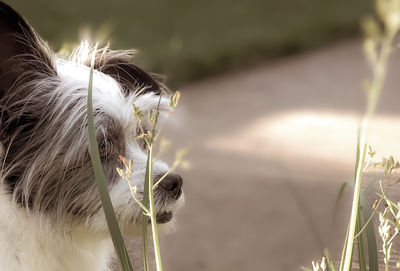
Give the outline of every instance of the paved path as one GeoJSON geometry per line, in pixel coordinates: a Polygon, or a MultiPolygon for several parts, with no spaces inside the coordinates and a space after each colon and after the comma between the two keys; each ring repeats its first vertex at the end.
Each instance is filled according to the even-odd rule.
{"type": "MultiPolygon", "coordinates": [[[[363,78],[368,78],[369,72],[362,54],[360,40],[350,40],[246,70],[203,81],[182,87],[182,105],[175,117],[177,124],[170,125],[169,138],[178,146],[191,146],[189,158],[193,167],[189,172],[182,171],[185,181],[186,206],[180,213],[176,233],[163,238],[162,243],[165,270],[173,271],[228,270],[232,271],[247,270],[298,270],[301,265],[310,266],[310,260],[320,258],[322,247],[329,247],[334,256],[339,254],[346,225],[343,218],[348,214],[350,193],[342,203],[339,217],[332,223],[332,214],[335,198],[342,182],[352,180],[357,126],[357,122],[364,103],[364,94],[360,86],[363,78]]],[[[400,57],[393,59],[388,81],[371,136],[372,143],[379,155],[394,154],[400,157],[400,96],[399,83],[400,57]]]]}

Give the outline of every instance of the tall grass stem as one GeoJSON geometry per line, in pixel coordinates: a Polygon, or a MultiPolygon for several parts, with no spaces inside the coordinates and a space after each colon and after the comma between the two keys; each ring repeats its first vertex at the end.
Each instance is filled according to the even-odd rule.
{"type": "Polygon", "coordinates": [[[148,186],[149,200],[150,205],[151,223],[153,237],[153,241],[155,257],[156,263],[157,271],[162,271],[162,266],[160,250],[159,242],[157,225],[155,207],[153,189],[153,179],[152,160],[153,148],[154,147],[150,146],[148,152],[148,170],[146,173],[149,182],[148,186]]]}
{"type": "Polygon", "coordinates": [[[133,271],[132,267],[122,236],[115,214],[108,191],[107,183],[102,166],[95,134],[93,106],[93,81],[94,59],[97,45],[93,51],[92,60],[90,70],[88,89],[87,108],[89,141],[90,145],[90,155],[92,162],[96,182],[99,192],[110,235],[118,258],[121,270],[126,271],[133,271]]]}
{"type": "MultiPolygon", "coordinates": [[[[381,47],[379,57],[373,70],[373,79],[367,90],[367,109],[360,126],[358,141],[359,150],[357,151],[356,172],[353,197],[351,214],[348,231],[348,237],[346,241],[344,258],[342,262],[340,271],[349,271],[351,267],[353,247],[354,245],[354,239],[357,222],[360,200],[360,193],[363,170],[367,148],[368,126],[371,119],[375,112],[377,104],[382,88],[386,73],[387,62],[389,54],[390,54],[393,35],[389,34],[383,38],[381,47]]],[[[362,236],[358,237],[362,239],[362,236]]]]}

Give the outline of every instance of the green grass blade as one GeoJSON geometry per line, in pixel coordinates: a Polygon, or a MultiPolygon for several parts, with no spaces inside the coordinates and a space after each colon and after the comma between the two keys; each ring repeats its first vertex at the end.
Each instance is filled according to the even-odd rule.
{"type": "Polygon", "coordinates": [[[361,155],[357,157],[357,161],[356,174],[353,197],[352,208],[349,224],[349,229],[348,227],[349,232],[345,251],[345,255],[343,264],[342,268],[343,271],[347,271],[351,270],[354,241],[355,234],[358,215],[359,205],[359,198],[361,186],[362,174],[362,170],[364,163],[365,156],[367,148],[367,144],[365,142],[363,138],[362,139],[363,144],[358,144],[363,146],[362,150],[361,155]]]}
{"type": "Polygon", "coordinates": [[[344,261],[346,253],[346,249],[349,236],[349,224],[346,231],[346,235],[343,248],[341,256],[340,266],[339,267],[339,271],[342,271],[343,269],[344,261]]]}
{"type": "MultiPolygon", "coordinates": [[[[143,248],[142,246],[143,252],[143,258],[144,270],[147,271],[149,270],[148,248],[148,216],[144,214],[142,214],[142,238],[143,248]]],[[[147,158],[146,169],[144,187],[142,203],[148,210],[149,208],[149,175],[148,173],[150,169],[150,156],[149,154],[147,158]]]]}
{"type": "Polygon", "coordinates": [[[360,132],[361,134],[361,130],[359,127],[357,134],[357,138],[356,155],[355,163],[354,174],[354,184],[357,176],[357,170],[359,165],[360,153],[360,143],[361,137],[360,132]]]}
{"type": "MultiPolygon", "coordinates": [[[[368,253],[369,271],[378,271],[379,269],[378,260],[378,256],[377,251],[378,251],[375,232],[374,227],[374,225],[371,221],[366,227],[366,237],[367,239],[368,253]]],[[[371,206],[365,195],[364,191],[361,191],[360,197],[360,201],[362,208],[363,215],[365,218],[370,217],[371,217],[372,213],[372,209],[369,207],[371,206]]]]}
{"type": "MultiPolygon", "coordinates": [[[[364,246],[364,242],[363,235],[361,232],[361,234],[357,236],[358,245],[357,246],[358,252],[359,266],[359,270],[362,271],[367,271],[365,250],[364,246]]],[[[356,231],[357,233],[360,232],[363,226],[362,221],[362,217],[361,210],[362,208],[360,204],[359,205],[359,209],[357,215],[356,231]]]]}
{"type": "Polygon", "coordinates": [[[88,119],[88,128],[90,148],[90,154],[97,186],[99,190],[100,196],[108,227],[117,256],[122,270],[125,271],[133,271],[132,266],[126,249],[118,223],[115,214],[108,191],[106,179],[103,170],[101,162],[97,143],[95,135],[94,118],[92,97],[93,81],[93,60],[90,69],[90,73],[88,91],[87,113],[88,119]]]}
{"type": "Polygon", "coordinates": [[[332,262],[331,257],[328,249],[326,247],[324,250],[324,253],[323,253],[326,259],[326,261],[330,271],[336,271],[336,269],[335,269],[333,261],[332,262]]]}
{"type": "MultiPolygon", "coordinates": [[[[358,243],[357,247],[358,251],[359,269],[361,271],[367,271],[366,262],[365,250],[364,245],[363,234],[361,233],[357,238],[358,243]]],[[[356,233],[360,232],[363,226],[362,219],[362,215],[361,213],[362,207],[359,200],[357,216],[356,227],[356,233]]],[[[356,161],[355,174],[356,174],[357,170],[358,160],[360,159],[359,155],[360,147],[359,142],[360,144],[360,133],[358,133],[357,148],[356,157],[356,161]]],[[[355,181],[357,176],[355,175],[355,181]]],[[[361,194],[361,189],[360,192],[361,194]]]]}

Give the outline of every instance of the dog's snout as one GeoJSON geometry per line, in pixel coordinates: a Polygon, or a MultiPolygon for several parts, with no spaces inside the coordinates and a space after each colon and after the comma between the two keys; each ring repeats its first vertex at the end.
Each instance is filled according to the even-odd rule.
{"type": "MultiPolygon", "coordinates": [[[[165,192],[165,193],[169,193],[171,195],[176,199],[180,197],[182,193],[182,189],[183,181],[180,175],[176,174],[170,173],[162,180],[159,186],[159,188],[165,192]]],[[[160,175],[157,179],[161,178],[161,176],[160,175]]]]}

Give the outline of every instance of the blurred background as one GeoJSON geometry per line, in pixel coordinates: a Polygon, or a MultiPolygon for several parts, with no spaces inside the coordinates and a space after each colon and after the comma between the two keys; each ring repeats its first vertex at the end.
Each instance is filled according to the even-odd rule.
{"type": "Polygon", "coordinates": [[[348,1],[309,0],[305,1],[293,0],[274,1],[256,0],[245,1],[231,0],[205,1],[187,0],[145,1],[131,0],[66,1],[56,0],[5,0],[23,13],[54,49],[60,49],[66,44],[78,44],[83,37],[110,42],[113,48],[124,49],[138,49],[137,61],[152,71],[167,75],[170,81],[176,83],[187,82],[235,69],[243,69],[245,65],[253,65],[264,60],[298,52],[315,47],[340,38],[353,35],[358,32],[358,24],[360,16],[370,9],[369,1],[358,0],[348,1]]]}
{"type": "MultiPolygon", "coordinates": [[[[134,61],[146,70],[162,74],[172,89],[180,88],[182,95],[181,105],[165,132],[176,148],[191,147],[188,158],[192,165],[190,171],[183,171],[186,206],[178,215],[175,232],[161,239],[165,270],[299,270],[302,265],[311,267],[311,260],[320,259],[324,248],[328,248],[334,259],[339,259],[349,213],[351,191],[345,191],[343,200],[334,205],[342,182],[352,182],[353,176],[358,122],[364,108],[365,96],[361,86],[370,73],[363,55],[361,34],[359,23],[362,16],[371,13],[374,2],[362,0],[283,0],[279,1],[263,0],[240,1],[232,0],[181,0],[149,1],[119,0],[111,1],[7,0],[11,5],[24,15],[54,50],[66,50],[79,43],[81,39],[110,42],[112,49],[137,49],[138,53],[134,61]]],[[[397,72],[400,68],[399,57],[394,53],[378,113],[372,125],[371,143],[379,156],[400,154],[400,114],[397,72]]]]}

